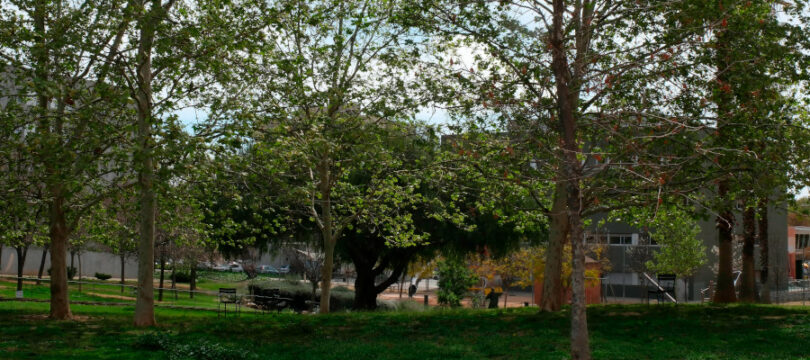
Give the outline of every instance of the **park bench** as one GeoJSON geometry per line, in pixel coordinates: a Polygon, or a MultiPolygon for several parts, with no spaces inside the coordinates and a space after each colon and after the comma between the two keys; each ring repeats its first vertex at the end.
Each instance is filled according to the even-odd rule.
{"type": "Polygon", "coordinates": [[[279,312],[283,309],[289,307],[292,299],[283,297],[280,296],[280,289],[258,289],[253,296],[253,301],[257,308],[263,311],[270,311],[275,310],[279,312]]]}
{"type": "Polygon", "coordinates": [[[657,281],[653,281],[648,277],[647,277],[654,286],[653,290],[648,290],[647,302],[649,303],[650,297],[654,295],[659,303],[668,299],[676,303],[675,296],[675,291],[676,275],[672,274],[659,274],[657,277],[657,281]]]}
{"type": "Polygon", "coordinates": [[[218,318],[220,313],[224,308],[224,316],[227,317],[227,311],[229,303],[233,307],[237,315],[239,314],[241,302],[241,297],[237,295],[235,288],[219,288],[218,295],[218,318]]]}

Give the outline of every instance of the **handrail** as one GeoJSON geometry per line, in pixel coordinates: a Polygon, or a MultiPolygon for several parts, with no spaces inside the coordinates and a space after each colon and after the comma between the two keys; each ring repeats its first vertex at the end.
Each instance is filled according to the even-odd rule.
{"type": "Polygon", "coordinates": [[[647,279],[648,280],[656,286],[658,290],[663,292],[666,297],[672,301],[672,302],[677,303],[677,300],[673,297],[663,288],[654,280],[646,273],[642,273],[647,279]]]}

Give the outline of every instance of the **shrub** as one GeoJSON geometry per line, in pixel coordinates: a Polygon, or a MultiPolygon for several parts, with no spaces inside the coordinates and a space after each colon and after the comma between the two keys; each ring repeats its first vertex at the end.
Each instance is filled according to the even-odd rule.
{"type": "Polygon", "coordinates": [[[112,276],[113,275],[102,273],[100,273],[96,272],[95,275],[96,278],[103,281],[110,279],[112,276]]]}
{"type": "Polygon", "coordinates": [[[191,279],[191,275],[189,271],[183,270],[176,270],[174,273],[174,278],[176,282],[181,283],[190,283],[191,279]]]}
{"type": "MultiPolygon", "coordinates": [[[[67,275],[69,280],[73,280],[73,279],[77,272],[75,267],[67,267],[67,275]]],[[[48,268],[47,272],[50,277],[51,274],[51,268],[48,268]]]]}
{"type": "Polygon", "coordinates": [[[476,277],[470,269],[459,259],[447,259],[438,263],[438,273],[439,279],[438,283],[439,289],[437,292],[437,298],[439,303],[456,307],[461,305],[461,300],[468,291],[477,281],[476,277]]]}
{"type": "MultiPolygon", "coordinates": [[[[255,293],[260,289],[279,289],[280,296],[292,299],[291,306],[295,311],[300,311],[308,308],[306,302],[312,300],[312,289],[309,283],[295,280],[288,279],[283,281],[276,281],[272,280],[266,281],[255,281],[248,285],[248,289],[251,294],[255,293]]],[[[340,311],[349,309],[352,305],[354,300],[354,291],[344,287],[339,286],[332,289],[330,301],[330,311],[340,311]]],[[[315,296],[317,301],[319,300],[320,292],[318,291],[315,296]]]]}
{"type": "Polygon", "coordinates": [[[153,351],[162,351],[166,352],[169,360],[190,359],[215,360],[230,360],[257,359],[256,355],[246,350],[227,346],[204,339],[198,339],[190,341],[178,341],[169,332],[147,332],[137,336],[133,344],[135,348],[153,351]]]}

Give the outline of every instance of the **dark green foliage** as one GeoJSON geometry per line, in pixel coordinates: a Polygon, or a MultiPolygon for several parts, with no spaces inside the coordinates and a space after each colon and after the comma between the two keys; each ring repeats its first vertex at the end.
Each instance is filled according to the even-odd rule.
{"type": "MultiPolygon", "coordinates": [[[[270,281],[258,282],[248,285],[248,292],[252,294],[256,293],[260,289],[279,289],[279,293],[281,297],[293,299],[290,307],[295,311],[305,310],[309,307],[306,302],[313,299],[311,285],[305,282],[293,280],[286,280],[284,281],[270,281]]],[[[354,292],[346,287],[339,286],[332,289],[330,298],[330,311],[343,311],[351,308],[354,298],[354,292]]],[[[319,299],[320,291],[316,292],[316,301],[319,299]]]]}
{"type": "Polygon", "coordinates": [[[439,289],[437,293],[439,303],[456,307],[460,306],[460,302],[464,295],[467,294],[469,288],[476,284],[477,279],[470,269],[465,265],[461,259],[447,259],[438,263],[438,273],[439,279],[438,283],[439,289]]]}
{"type": "Polygon", "coordinates": [[[94,276],[98,279],[104,281],[109,279],[113,276],[112,275],[103,273],[100,273],[96,272],[94,276]]]}
{"type": "Polygon", "coordinates": [[[191,275],[189,271],[185,270],[178,270],[174,272],[174,280],[179,283],[190,283],[191,279],[191,275]]]}
{"type": "Polygon", "coordinates": [[[133,344],[133,348],[154,351],[162,351],[166,352],[170,360],[190,359],[215,360],[232,360],[255,359],[257,356],[244,349],[221,345],[221,344],[204,339],[198,339],[190,341],[178,341],[171,333],[165,332],[147,332],[137,336],[133,344]]]}

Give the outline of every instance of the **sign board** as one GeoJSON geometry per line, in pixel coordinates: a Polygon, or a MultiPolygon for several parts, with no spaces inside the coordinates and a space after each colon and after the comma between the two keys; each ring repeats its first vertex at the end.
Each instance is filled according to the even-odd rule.
{"type": "Polygon", "coordinates": [[[21,299],[25,296],[23,296],[23,291],[21,290],[17,291],[16,292],[16,297],[17,299],[21,299]]]}

